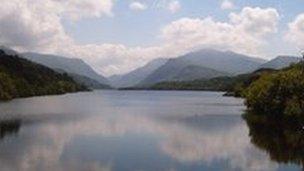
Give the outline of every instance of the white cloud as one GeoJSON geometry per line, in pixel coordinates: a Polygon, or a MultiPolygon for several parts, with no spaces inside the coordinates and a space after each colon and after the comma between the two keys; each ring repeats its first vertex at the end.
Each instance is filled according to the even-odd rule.
{"type": "Polygon", "coordinates": [[[86,1],[74,0],[44,0],[43,2],[39,0],[12,0],[2,2],[0,8],[0,44],[1,44],[24,51],[36,51],[69,56],[83,59],[99,72],[107,75],[114,74],[123,73],[142,65],[151,60],[158,57],[174,57],[198,48],[207,47],[232,50],[243,53],[258,54],[265,43],[265,36],[276,31],[276,26],[279,16],[276,10],[272,8],[263,9],[246,7],[239,13],[231,13],[229,22],[218,22],[209,17],[205,18],[183,18],[172,22],[165,26],[161,31],[161,43],[155,46],[147,47],[128,47],[122,44],[80,44],[67,34],[61,22],[63,18],[74,21],[90,17],[112,16],[111,10],[113,6],[114,0],[90,0],[86,1]]]}
{"type": "Polygon", "coordinates": [[[147,6],[144,4],[140,2],[135,1],[133,2],[129,5],[130,10],[131,9],[132,10],[138,11],[142,11],[147,9],[147,6]]]}
{"type": "Polygon", "coordinates": [[[182,49],[194,49],[206,47],[216,47],[222,49],[228,49],[243,53],[254,54],[258,54],[265,43],[264,39],[267,34],[276,32],[277,28],[276,27],[279,16],[278,12],[272,8],[263,9],[246,7],[239,13],[231,13],[229,22],[217,22],[213,19],[209,17],[201,19],[199,18],[183,18],[173,22],[163,28],[162,32],[162,36],[166,41],[169,44],[177,50],[182,49]]]}
{"type": "Polygon", "coordinates": [[[113,0],[101,0],[103,1],[97,0],[54,0],[58,3],[61,3],[57,5],[64,8],[61,10],[63,14],[71,19],[76,20],[86,17],[100,17],[104,15],[112,15],[113,0]]]}
{"type": "Polygon", "coordinates": [[[295,20],[288,24],[289,29],[288,33],[287,33],[285,38],[290,42],[296,45],[298,48],[303,50],[304,48],[304,13],[303,13],[299,15],[295,18],[295,20]]]}
{"type": "Polygon", "coordinates": [[[101,71],[106,75],[118,73],[123,73],[142,65],[151,60],[158,57],[174,57],[196,49],[207,47],[220,49],[233,50],[237,52],[250,54],[253,55],[259,55],[261,54],[266,43],[265,36],[276,31],[277,30],[276,25],[279,18],[278,12],[272,8],[263,9],[246,7],[239,13],[231,13],[229,22],[218,22],[209,17],[201,19],[199,18],[183,18],[168,24],[161,31],[162,43],[157,46],[147,47],[138,47],[130,48],[120,44],[102,44],[98,45],[94,44],[88,45],[72,45],[63,49],[59,47],[57,51],[66,55],[80,57],[84,59],[94,67],[97,71],[101,71]]]}
{"type": "Polygon", "coordinates": [[[221,9],[226,10],[234,9],[235,7],[234,3],[232,1],[228,0],[223,0],[221,4],[221,9]]]}
{"type": "Polygon", "coordinates": [[[181,5],[179,1],[175,0],[171,1],[168,5],[168,9],[171,13],[175,13],[179,11],[181,9],[181,5]]]}
{"type": "MultiPolygon", "coordinates": [[[[155,117],[150,117],[149,113],[143,113],[142,109],[116,110],[114,108],[101,106],[110,114],[104,114],[101,116],[92,115],[92,117],[62,124],[58,123],[48,122],[48,119],[44,121],[34,134],[30,132],[23,132],[21,140],[26,139],[23,143],[6,141],[6,145],[10,150],[4,150],[0,158],[0,166],[6,170],[23,170],[28,171],[38,169],[41,167],[48,171],[51,170],[73,170],[77,169],[86,170],[111,170],[111,162],[111,157],[103,159],[104,164],[100,161],[95,161],[87,160],[80,162],[77,156],[71,160],[66,159],[65,164],[61,165],[61,157],[66,151],[65,147],[74,141],[78,136],[108,137],[123,138],[125,134],[132,133],[140,135],[153,134],[163,137],[156,144],[162,152],[174,159],[182,163],[186,163],[203,162],[207,165],[215,161],[225,161],[231,170],[247,170],[251,171],[264,170],[277,170],[278,166],[275,162],[270,161],[267,153],[257,149],[251,144],[248,136],[249,131],[246,125],[242,122],[236,122],[233,126],[213,127],[205,130],[186,124],[177,117],[189,119],[184,114],[178,115],[165,114],[165,117],[170,117],[174,120],[167,120],[163,119],[164,115],[152,115],[155,117]],[[15,156],[7,163],[7,156],[15,156]],[[116,113],[117,117],[110,116],[111,113],[116,113]],[[46,139],[49,143],[45,143],[46,139]]],[[[54,107],[49,110],[54,109],[67,111],[67,108],[57,103],[46,104],[42,102],[43,108],[46,105],[54,107]]],[[[92,110],[90,115],[97,111],[92,110]]],[[[56,117],[50,116],[51,119],[56,117]]],[[[235,117],[231,115],[227,117],[235,117]]]]}
{"type": "Polygon", "coordinates": [[[111,9],[113,5],[113,0],[105,0],[101,1],[97,0],[89,0],[85,1],[79,0],[43,0],[45,1],[37,0],[12,0],[1,2],[0,11],[0,43],[9,46],[26,49],[30,49],[32,50],[46,48],[46,47],[53,48],[57,42],[72,42],[72,39],[66,34],[60,19],[65,18],[75,20],[90,17],[100,17],[104,15],[111,15],[111,9]]]}
{"type": "Polygon", "coordinates": [[[254,36],[261,36],[265,35],[269,33],[273,33],[277,31],[277,24],[279,19],[279,15],[276,9],[272,8],[268,8],[264,9],[258,7],[256,8],[244,7],[246,8],[243,8],[242,12],[237,14],[235,13],[231,13],[230,16],[230,21],[233,25],[237,26],[244,31],[251,34],[254,34],[254,36]]]}
{"type": "Polygon", "coordinates": [[[39,3],[39,1],[35,2],[24,0],[13,0],[2,2],[0,9],[0,37],[1,43],[10,46],[26,48],[32,48],[44,46],[48,45],[60,39],[68,39],[65,35],[64,30],[60,22],[60,18],[56,15],[53,15],[53,13],[59,13],[60,9],[51,1],[45,4],[39,3]]]}

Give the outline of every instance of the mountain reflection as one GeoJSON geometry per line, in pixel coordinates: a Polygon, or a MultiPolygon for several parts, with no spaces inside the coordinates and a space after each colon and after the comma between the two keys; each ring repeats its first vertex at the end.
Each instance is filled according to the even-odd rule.
{"type": "Polygon", "coordinates": [[[304,122],[300,122],[299,120],[286,119],[274,121],[270,119],[260,119],[249,117],[244,117],[246,121],[249,128],[249,133],[251,140],[251,142],[259,148],[267,152],[270,156],[271,160],[279,163],[290,164],[294,164],[299,165],[303,167],[304,165],[304,130],[303,128],[304,122]]]}
{"type": "Polygon", "coordinates": [[[7,136],[18,133],[19,130],[21,126],[21,121],[19,120],[7,120],[3,121],[0,121],[0,140],[4,139],[7,136]]]}
{"type": "Polygon", "coordinates": [[[234,98],[223,97],[219,94],[203,93],[199,95],[195,92],[168,92],[164,94],[160,92],[152,92],[145,96],[143,92],[121,92],[116,91],[110,92],[106,91],[86,94],[77,94],[69,96],[54,96],[46,98],[31,98],[0,105],[0,113],[17,114],[22,122],[13,122],[0,129],[4,132],[18,132],[18,136],[13,136],[0,141],[0,161],[1,171],[21,170],[26,171],[64,171],[68,170],[83,171],[114,171],[153,170],[165,171],[169,170],[186,171],[201,171],[220,170],[233,171],[237,170],[256,171],[265,171],[278,170],[281,166],[270,160],[266,152],[255,147],[250,141],[248,127],[241,117],[242,101],[234,98]],[[124,98],[126,93],[128,98],[124,98]],[[213,104],[222,104],[217,106],[213,104]]]}

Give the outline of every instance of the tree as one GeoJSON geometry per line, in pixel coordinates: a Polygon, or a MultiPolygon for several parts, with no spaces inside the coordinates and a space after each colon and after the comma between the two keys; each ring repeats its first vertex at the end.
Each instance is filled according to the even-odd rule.
{"type": "Polygon", "coordinates": [[[89,90],[83,86],[78,84],[71,78],[66,74],[62,74],[58,73],[53,70],[42,65],[37,64],[27,60],[14,55],[9,55],[4,52],[0,50],[0,100],[9,100],[13,98],[34,96],[56,94],[65,94],[63,93],[82,91],[89,90]]]}
{"type": "Polygon", "coordinates": [[[246,100],[246,105],[248,106],[249,110],[260,115],[265,115],[275,117],[287,116],[298,117],[304,117],[304,67],[303,63],[299,63],[275,73],[262,75],[262,77],[250,85],[245,94],[246,100]]]}

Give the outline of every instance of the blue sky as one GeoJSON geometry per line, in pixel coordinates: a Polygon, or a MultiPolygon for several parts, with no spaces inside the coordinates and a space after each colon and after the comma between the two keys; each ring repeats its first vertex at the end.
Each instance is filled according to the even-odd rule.
{"type": "Polygon", "coordinates": [[[173,14],[169,11],[165,9],[155,7],[154,2],[161,2],[161,0],[157,0],[138,1],[151,5],[146,11],[130,11],[129,6],[131,0],[117,0],[117,4],[113,9],[114,16],[82,20],[75,23],[69,22],[65,22],[64,24],[68,33],[81,43],[121,43],[130,46],[149,46],[159,42],[158,36],[161,28],[170,22],[183,17],[202,18],[210,16],[219,21],[227,21],[229,13],[232,11],[238,11],[245,6],[266,8],[271,7],[277,9],[280,14],[279,30],[281,34],[288,29],[287,27],[287,23],[292,21],[296,15],[304,12],[304,0],[234,0],[233,2],[236,7],[232,10],[222,10],[220,6],[222,1],[218,0],[180,0],[182,7],[179,12],[173,14]]]}
{"type": "Polygon", "coordinates": [[[279,55],[298,55],[300,50],[304,48],[304,0],[298,0],[67,0],[63,1],[53,0],[12,0],[2,2],[0,9],[0,44],[14,48],[21,51],[31,51],[56,54],[71,57],[81,58],[99,72],[106,75],[125,73],[159,57],[175,57],[202,48],[213,48],[221,50],[230,50],[240,53],[267,59],[273,58],[279,55]]]}

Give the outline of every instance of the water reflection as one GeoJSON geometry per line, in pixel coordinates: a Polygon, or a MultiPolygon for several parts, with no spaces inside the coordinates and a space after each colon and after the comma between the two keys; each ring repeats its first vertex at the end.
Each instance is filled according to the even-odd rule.
{"type": "Polygon", "coordinates": [[[267,152],[272,160],[281,163],[290,164],[290,163],[302,166],[304,168],[304,127],[304,122],[298,120],[285,118],[281,120],[268,119],[266,118],[262,119],[249,117],[245,117],[245,119],[249,128],[249,133],[251,140],[251,142],[261,149],[267,151],[267,152]]]}
{"type": "Polygon", "coordinates": [[[281,166],[269,159],[267,153],[256,148],[252,145],[248,136],[249,132],[248,128],[241,118],[242,108],[242,101],[233,98],[223,97],[218,93],[164,92],[151,92],[151,94],[142,94],[142,92],[118,92],[97,92],[85,94],[66,96],[55,96],[47,100],[41,97],[16,102],[24,109],[17,109],[14,103],[4,105],[5,110],[16,114],[23,122],[17,136],[9,136],[0,142],[0,162],[1,170],[45,171],[84,170],[111,170],[115,171],[154,170],[164,171],[173,170],[260,170],[278,170],[281,166]],[[48,101],[57,101],[57,103],[48,103],[48,101]],[[29,107],[35,105],[35,111],[29,107]],[[213,104],[223,104],[217,107],[213,104]],[[52,111],[53,107],[57,112],[52,111]],[[37,113],[38,109],[42,114],[37,113]],[[74,110],[71,106],[75,106],[74,110]]]}
{"type": "Polygon", "coordinates": [[[19,130],[21,125],[21,121],[19,120],[3,120],[5,121],[0,121],[0,140],[5,138],[5,137],[13,134],[17,134],[19,130]]]}

